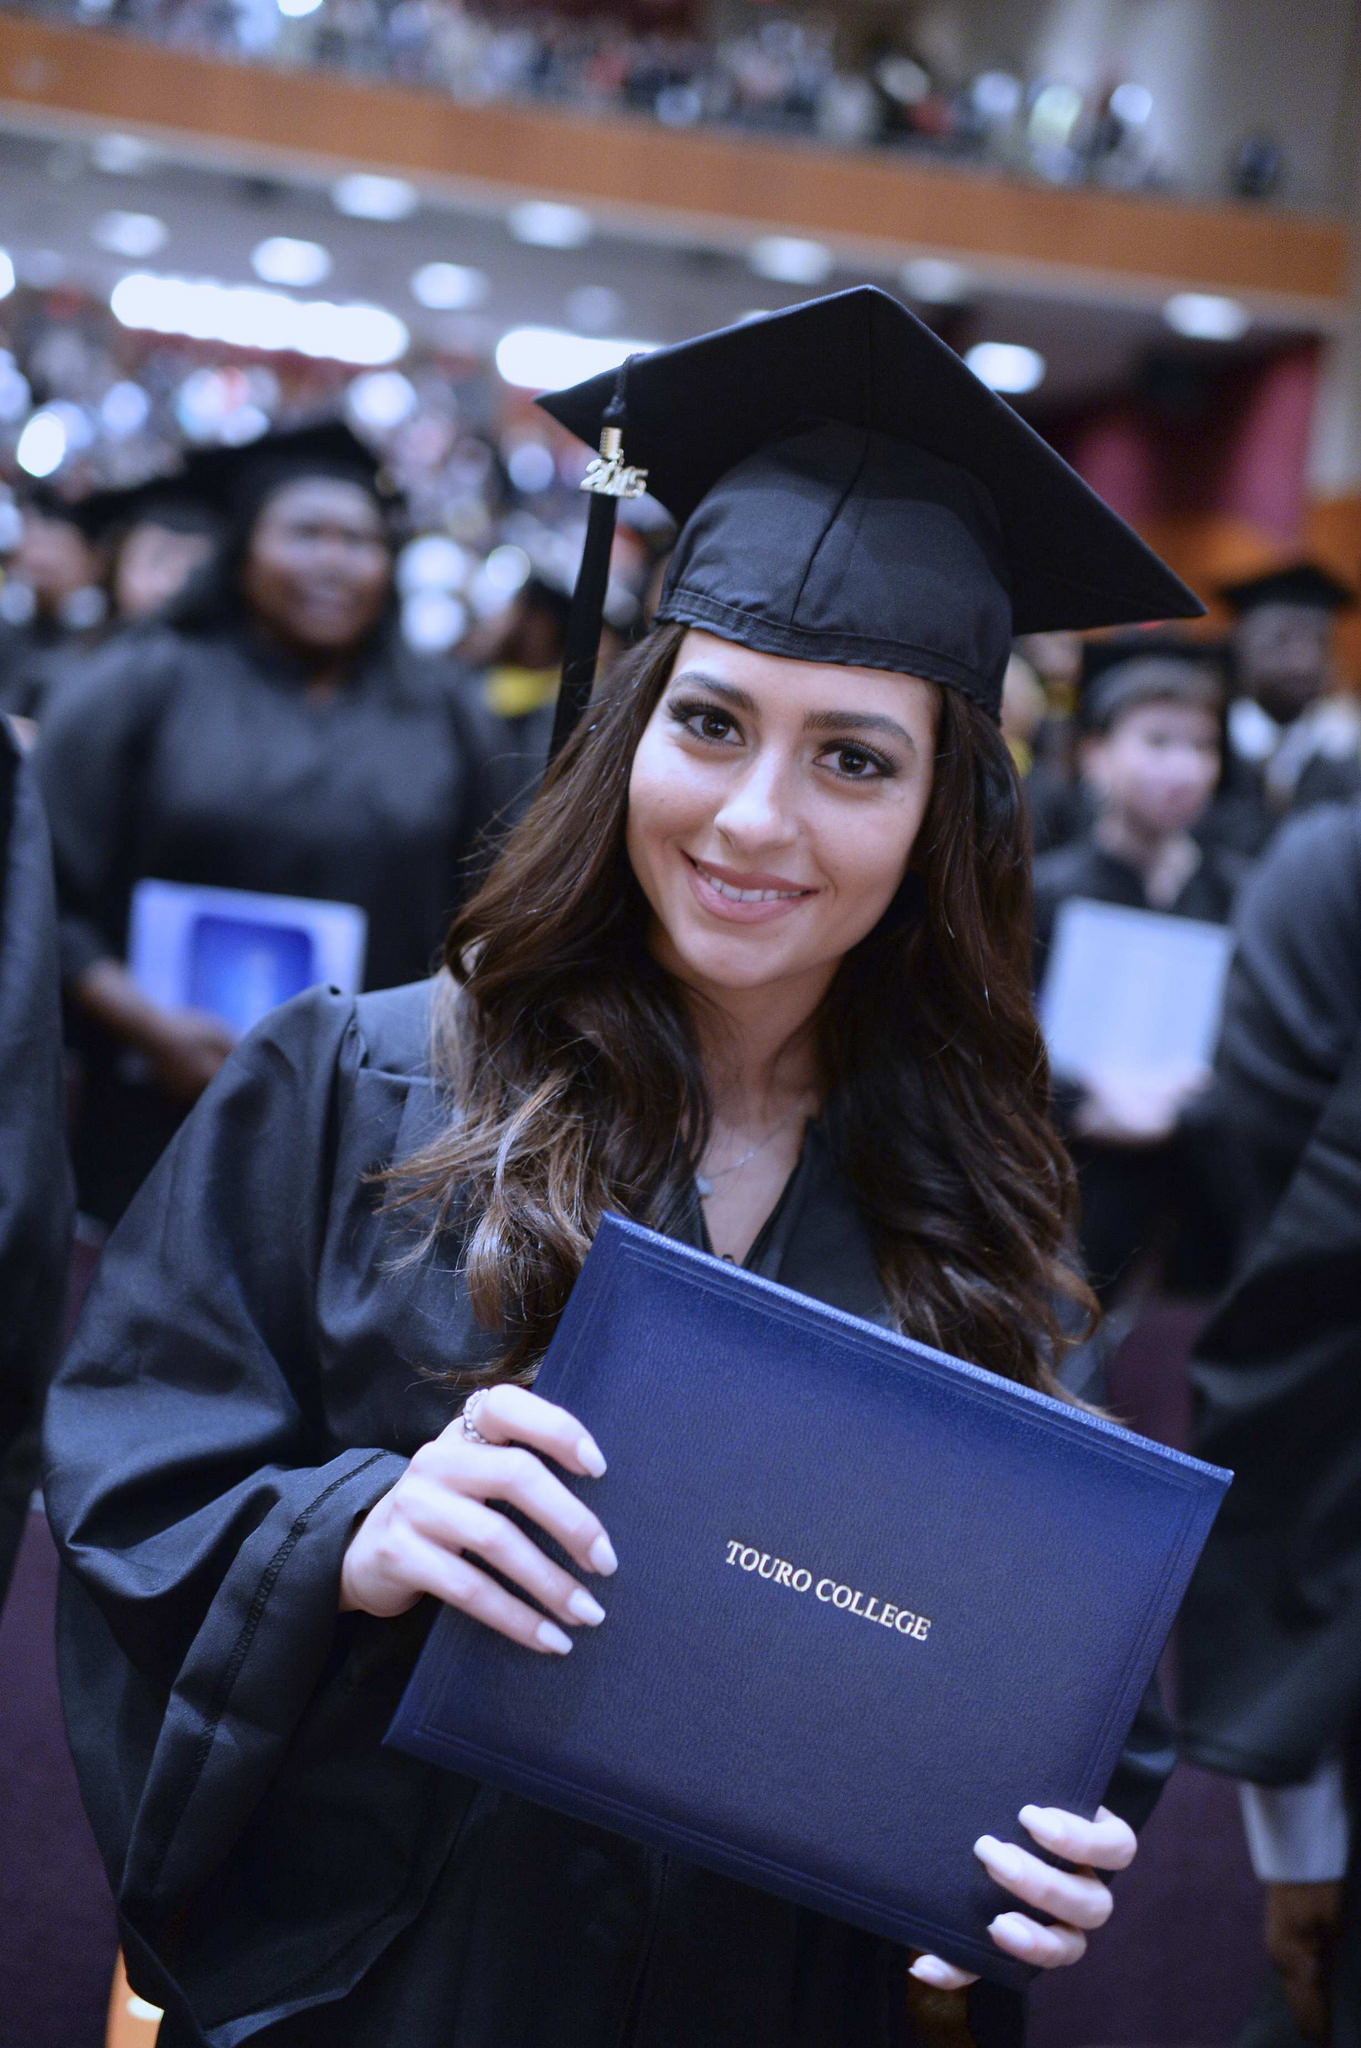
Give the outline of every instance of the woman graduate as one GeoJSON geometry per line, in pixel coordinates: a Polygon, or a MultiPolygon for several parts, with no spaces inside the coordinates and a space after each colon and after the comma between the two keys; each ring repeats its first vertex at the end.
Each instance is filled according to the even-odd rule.
{"type": "MultiPolygon", "coordinates": [[[[883,2048],[925,2038],[908,1996],[966,1981],[949,1966],[382,1747],[437,1596],[550,1658],[607,1616],[610,1534],[556,1474],[598,1474],[609,1451],[528,1387],[603,1211],[617,1209],[845,1309],[876,1317],[1027,1384],[1055,1387],[1072,1178],[1046,1116],[1043,1054],[1030,1007],[1027,855],[1015,777],[995,722],[1012,629],[1192,612],[1196,601],[1022,423],[896,302],[866,287],[659,352],[627,375],[626,455],[683,524],[653,631],[601,685],[482,889],[454,924],[436,981],[358,1000],[300,997],[238,1047],[115,1236],[51,1407],[49,1505],[69,1566],[61,1640],[70,1731],[92,1817],[120,1900],[132,1982],[168,2011],[163,2048],[207,2041],[421,2048],[883,2048]],[[581,1577],[538,1549],[537,1532],[557,1538],[581,1577]]],[[[997,1946],[1042,1966],[1074,1962],[1111,1905],[1098,1878],[1133,1854],[1127,1821],[1025,1809],[1024,1828],[1062,1864],[987,1838],[977,1851],[998,1883],[997,1946]]],[[[1141,1819],[1170,1760],[1153,1737],[1129,1750],[1108,1802],[1141,1819]]],[[[1016,1995],[979,1984],[968,2015],[979,2044],[1018,2039],[1016,1995]]],[[[548,401],[558,417],[595,442],[612,377],[548,401]]],[[[633,485],[619,454],[596,477],[633,485]]]]}
{"type": "Polygon", "coordinates": [[[429,972],[450,912],[466,888],[465,859],[495,800],[474,715],[454,700],[451,677],[401,647],[392,602],[392,533],[374,457],[342,424],[322,422],[195,458],[194,489],[222,503],[231,526],[218,561],[184,596],[166,623],[118,639],[57,693],[38,757],[54,842],[65,985],[81,1027],[87,1086],[74,1146],[81,1208],[112,1223],[229,1050],[237,1034],[206,1007],[157,1005],[134,981],[125,961],[133,890],[145,878],[343,902],[367,915],[366,988],[386,987],[429,972]]]}

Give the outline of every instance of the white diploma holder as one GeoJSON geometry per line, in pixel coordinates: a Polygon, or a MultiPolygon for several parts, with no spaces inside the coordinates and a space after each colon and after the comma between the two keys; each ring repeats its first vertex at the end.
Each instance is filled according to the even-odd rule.
{"type": "Polygon", "coordinates": [[[142,992],[164,1008],[209,1010],[239,1032],[249,1031],[269,1011],[311,986],[331,984],[345,994],[357,992],[362,980],[367,934],[367,913],[352,904],[146,879],[133,889],[127,965],[142,992]]]}
{"type": "Polygon", "coordinates": [[[1073,897],[1060,907],[1039,1003],[1040,1018],[1056,1078],[1091,1085],[1112,1076],[1173,1089],[1207,1073],[1216,1047],[1233,938],[1227,926],[1073,897]]]}

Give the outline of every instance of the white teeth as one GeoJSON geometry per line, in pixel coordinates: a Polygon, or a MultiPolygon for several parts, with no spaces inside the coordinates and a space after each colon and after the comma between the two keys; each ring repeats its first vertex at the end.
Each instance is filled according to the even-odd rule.
{"type": "Polygon", "coordinates": [[[708,884],[726,899],[736,902],[758,902],[794,900],[805,893],[802,889],[786,890],[770,890],[740,889],[722,880],[696,862],[696,867],[708,884]]]}

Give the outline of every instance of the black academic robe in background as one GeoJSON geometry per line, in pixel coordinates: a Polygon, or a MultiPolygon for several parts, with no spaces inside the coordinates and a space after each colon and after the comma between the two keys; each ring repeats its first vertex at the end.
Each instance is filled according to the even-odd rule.
{"type": "Polygon", "coordinates": [[[0,621],[0,712],[32,720],[41,720],[51,692],[69,662],[93,651],[98,637],[90,632],[73,632],[52,621],[38,620],[23,628],[0,621]]]}
{"type": "Polygon", "coordinates": [[[1352,1761],[1353,1856],[1346,1935],[1335,2002],[1334,2048],[1361,2044],[1361,1924],[1355,1787],[1361,1717],[1361,805],[1315,811],[1285,831],[1244,894],[1219,1060],[1219,1083],[1254,1226],[1237,1277],[1198,1344],[1192,1370],[1199,1410],[1194,1449],[1236,1473],[1182,1612],[1181,1685],[1185,1751],[1197,1763],[1260,1784],[1302,1783],[1329,1752],[1343,1751],[1352,1761]]]}
{"type": "MultiPolygon", "coordinates": [[[[204,634],[152,628],[118,639],[64,682],[50,706],[36,757],[53,830],[64,976],[67,985],[98,958],[125,958],[132,889],[144,877],[358,904],[369,917],[364,987],[384,988],[427,975],[439,953],[450,914],[468,888],[475,843],[501,807],[503,789],[484,726],[455,693],[449,673],[381,638],[348,686],[327,702],[309,700],[297,665],[250,633],[204,634]]],[[[74,1020],[87,1078],[75,1146],[81,1206],[108,1223],[115,1220],[184,1115],[150,1080],[130,1077],[126,1054],[85,1021],[74,1020]]]]}
{"type": "MultiPolygon", "coordinates": [[[[1209,1106],[1191,1106],[1166,1144],[1144,1147],[1110,1145],[1072,1135],[1068,1140],[1081,1185],[1080,1242],[1086,1271],[1099,1291],[1108,1299],[1139,1255],[1156,1241],[1162,1253],[1161,1284],[1173,1293],[1206,1294],[1222,1283],[1236,1223],[1226,1197],[1216,1125],[1209,1106]]],[[[1138,871],[1100,846],[1090,830],[1080,838],[1035,860],[1034,954],[1036,987],[1042,985],[1059,909],[1075,897],[1140,910],[1152,910],[1138,871]]],[[[1161,914],[1227,923],[1249,864],[1231,850],[1205,847],[1199,864],[1171,905],[1157,906],[1161,914]]],[[[1055,1113],[1067,1135],[1082,1095],[1076,1085],[1056,1088],[1055,1113]]]]}
{"type": "Polygon", "coordinates": [[[72,1218],[72,1195],[63,1134],[64,1096],[55,911],[47,830],[31,768],[23,759],[4,716],[0,716],[0,1605],[3,1601],[23,1527],[35,1474],[36,1424],[58,1333],[72,1218]]]}
{"type": "MultiPolygon", "coordinates": [[[[122,1912],[132,1981],[170,2011],[163,2048],[255,2041],[282,2048],[905,2048],[908,2032],[904,1952],[834,1921],[381,1746],[431,1615],[431,1601],[395,1622],[336,1613],[339,1566],[356,1522],[456,1412],[456,1396],[429,1375],[494,1357],[496,1343],[474,1323],[454,1252],[401,1267],[404,1234],[369,1177],[432,1134],[441,1110],[428,1073],[429,985],[349,1000],[314,992],[279,1010],[235,1051],[112,1238],[49,1405],[47,1502],[66,1563],[59,1646],[68,1726],[86,1801],[122,1912]]],[[[747,1264],[848,1311],[884,1312],[868,1244],[818,1128],[747,1264]]],[[[1151,1809],[1171,1760],[1163,1726],[1144,1716],[1108,1799],[1137,1822],[1151,1809]]],[[[1020,2040],[1017,1997],[985,1986],[970,1997],[979,2048],[1020,2040]]],[[[698,1234],[698,1202],[679,1228],[698,1234]]]]}

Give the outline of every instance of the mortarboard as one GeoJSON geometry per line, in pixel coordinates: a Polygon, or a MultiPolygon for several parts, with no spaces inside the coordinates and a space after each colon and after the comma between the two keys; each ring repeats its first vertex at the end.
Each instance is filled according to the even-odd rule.
{"type": "Polygon", "coordinates": [[[136,485],[92,491],[79,505],[80,524],[89,537],[102,541],[125,536],[139,526],[152,525],[183,533],[217,534],[221,530],[222,518],[195,470],[196,456],[190,457],[182,472],[151,477],[136,485]]]}
{"type": "MultiPolygon", "coordinates": [[[[954,687],[996,716],[1013,634],[1200,615],[1204,607],[1114,512],[927,327],[888,294],[866,285],[659,350],[538,403],[580,438],[602,449],[583,486],[615,499],[645,485],[681,525],[656,617],[695,625],[758,650],[823,662],[894,669],[954,687]]],[[[589,532],[577,611],[592,610],[565,665],[558,744],[588,698],[598,636],[598,548],[589,532]]]]}
{"type": "Polygon", "coordinates": [[[1358,600],[1356,590],[1317,563],[1303,560],[1222,586],[1216,595],[1239,617],[1266,604],[1285,604],[1332,612],[1354,607],[1358,600]]]}
{"type": "Polygon", "coordinates": [[[197,488],[238,527],[252,523],[268,498],[287,483],[316,476],[334,477],[357,484],[386,508],[396,503],[399,495],[389,486],[381,460],[341,419],[325,418],[294,427],[276,429],[240,446],[224,445],[201,449],[191,458],[197,488]]]}
{"type": "Polygon", "coordinates": [[[1193,703],[1217,713],[1222,709],[1227,693],[1225,669],[1226,653],[1223,643],[1196,641],[1169,633],[1146,632],[1114,635],[1083,641],[1078,682],[1078,723],[1084,732],[1095,734],[1106,730],[1119,714],[1139,704],[1171,699],[1193,703]]]}

